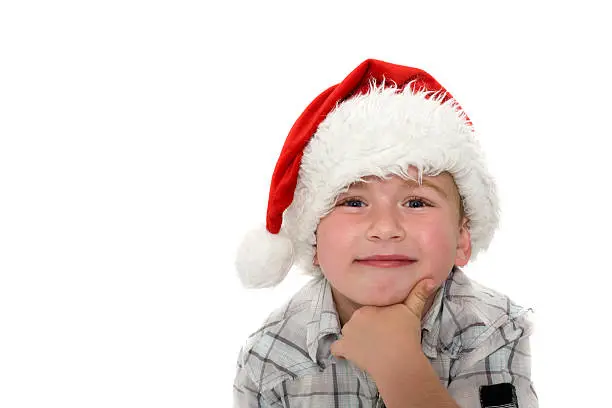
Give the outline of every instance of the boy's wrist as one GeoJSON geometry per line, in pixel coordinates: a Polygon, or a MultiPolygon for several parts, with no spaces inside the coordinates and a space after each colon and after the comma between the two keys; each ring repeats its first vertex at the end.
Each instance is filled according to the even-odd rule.
{"type": "Polygon", "coordinates": [[[412,360],[406,364],[389,366],[386,370],[381,370],[371,375],[387,408],[403,408],[408,407],[415,408],[436,406],[442,408],[457,408],[458,406],[440,382],[428,359],[424,354],[412,354],[412,360]]]}
{"type": "Polygon", "coordinates": [[[396,388],[409,381],[417,375],[423,372],[425,365],[429,365],[427,358],[423,353],[413,353],[405,359],[398,359],[397,362],[378,368],[375,372],[371,373],[372,377],[380,390],[391,388],[396,388]],[[398,362],[402,360],[402,364],[398,362]]]}

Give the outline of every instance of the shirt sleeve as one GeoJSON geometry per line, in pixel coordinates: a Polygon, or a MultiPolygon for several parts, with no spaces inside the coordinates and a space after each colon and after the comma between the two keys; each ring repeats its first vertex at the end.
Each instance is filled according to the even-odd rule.
{"type": "Polygon", "coordinates": [[[241,348],[237,361],[236,374],[233,386],[233,408],[270,408],[283,407],[279,399],[274,398],[270,398],[271,392],[264,392],[262,393],[257,385],[252,379],[248,372],[248,368],[244,361],[244,354],[241,348]]]}
{"type": "Polygon", "coordinates": [[[467,408],[503,407],[512,408],[538,408],[538,399],[531,378],[531,359],[529,339],[530,331],[520,326],[520,322],[510,321],[507,325],[500,327],[491,340],[486,342],[479,350],[475,350],[453,362],[453,366],[457,366],[456,373],[451,366],[451,376],[448,391],[460,407],[467,408]],[[508,336],[511,332],[519,333],[517,337],[508,336]]]}

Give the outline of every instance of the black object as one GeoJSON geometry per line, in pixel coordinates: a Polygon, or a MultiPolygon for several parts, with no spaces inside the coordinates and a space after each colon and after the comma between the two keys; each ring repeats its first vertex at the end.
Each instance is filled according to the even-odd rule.
{"type": "Polygon", "coordinates": [[[480,400],[482,408],[519,408],[514,385],[510,383],[500,383],[498,384],[488,385],[480,387],[480,400]]]}

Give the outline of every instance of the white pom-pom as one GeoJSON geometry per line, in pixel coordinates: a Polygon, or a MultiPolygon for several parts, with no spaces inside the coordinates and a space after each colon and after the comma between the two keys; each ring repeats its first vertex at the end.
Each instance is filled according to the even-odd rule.
{"type": "Polygon", "coordinates": [[[291,240],[283,234],[271,234],[264,227],[247,233],[238,249],[237,256],[235,264],[238,272],[239,277],[243,285],[248,288],[262,288],[275,286],[285,278],[293,263],[293,246],[291,240]]]}

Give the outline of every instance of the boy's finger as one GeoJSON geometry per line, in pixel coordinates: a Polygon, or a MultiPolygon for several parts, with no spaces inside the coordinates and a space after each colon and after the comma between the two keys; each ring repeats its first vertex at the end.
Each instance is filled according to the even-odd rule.
{"type": "Polygon", "coordinates": [[[404,303],[412,312],[416,317],[421,318],[426,303],[428,299],[433,293],[436,287],[436,285],[434,281],[430,279],[426,279],[417,283],[408,296],[404,302],[404,303]]]}
{"type": "Polygon", "coordinates": [[[343,346],[342,339],[340,339],[331,344],[330,348],[331,354],[335,356],[336,357],[344,357],[343,350],[343,346]]]}

